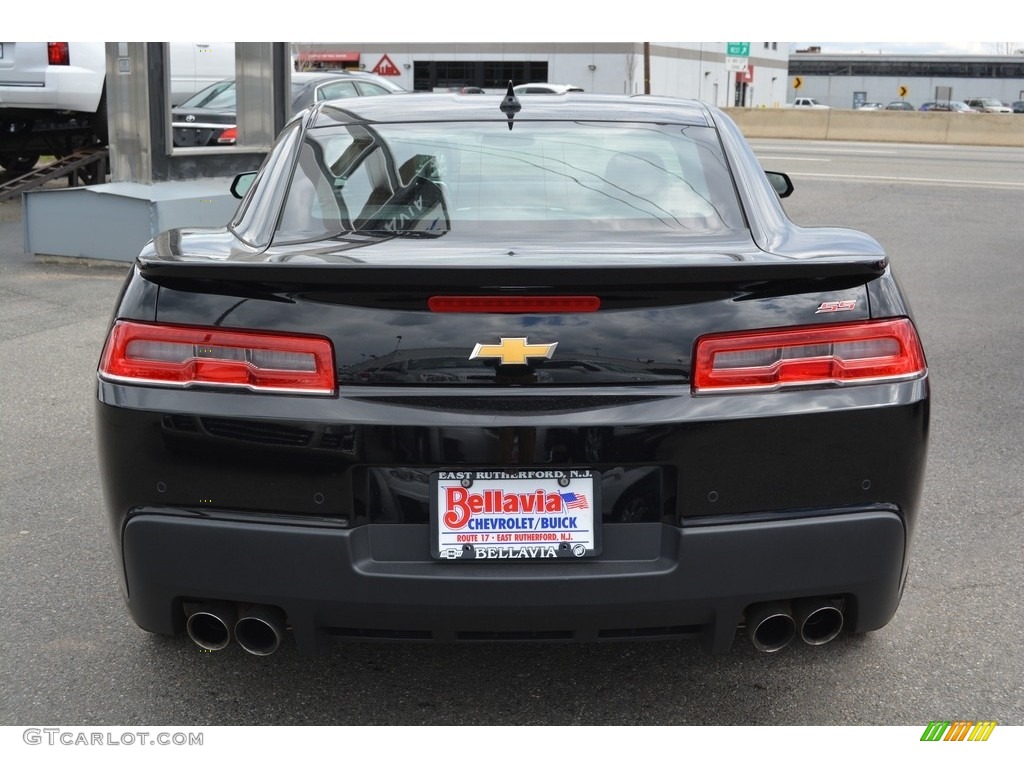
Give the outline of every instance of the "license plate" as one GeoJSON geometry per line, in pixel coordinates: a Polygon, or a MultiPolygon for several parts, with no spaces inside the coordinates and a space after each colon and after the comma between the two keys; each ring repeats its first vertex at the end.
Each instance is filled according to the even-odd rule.
{"type": "Polygon", "coordinates": [[[597,495],[600,484],[594,471],[586,469],[525,470],[453,470],[434,473],[431,478],[432,556],[437,559],[458,561],[577,559],[600,554],[600,507],[597,495]]]}

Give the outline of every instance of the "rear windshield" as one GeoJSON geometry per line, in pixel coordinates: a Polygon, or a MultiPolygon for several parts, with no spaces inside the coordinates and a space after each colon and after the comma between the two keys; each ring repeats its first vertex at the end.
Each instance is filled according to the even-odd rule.
{"type": "Polygon", "coordinates": [[[744,226],[733,185],[714,130],[704,126],[594,122],[516,122],[513,130],[502,121],[471,123],[337,124],[309,129],[300,151],[274,241],[298,242],[348,234],[437,237],[464,226],[502,227],[583,226],[621,230],[654,228],[689,233],[703,233],[744,226]]]}
{"type": "Polygon", "coordinates": [[[201,108],[214,110],[233,111],[236,106],[236,89],[234,81],[221,81],[206,88],[191,96],[179,105],[179,109],[197,109],[201,108]]]}

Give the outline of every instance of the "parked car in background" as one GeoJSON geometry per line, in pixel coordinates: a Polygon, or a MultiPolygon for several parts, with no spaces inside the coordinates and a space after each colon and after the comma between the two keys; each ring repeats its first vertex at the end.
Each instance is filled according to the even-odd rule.
{"type": "Polygon", "coordinates": [[[897,610],[912,562],[928,436],[930,379],[915,323],[884,248],[868,234],[842,227],[803,227],[790,221],[780,199],[794,190],[785,173],[765,171],[732,118],[705,102],[637,95],[522,98],[506,95],[403,94],[318,103],[285,126],[259,171],[237,177],[231,190],[243,199],[226,227],[164,231],[143,248],[116,302],[95,381],[95,423],[103,497],[121,586],[132,618],[148,632],[189,634],[206,651],[236,643],[254,655],[272,654],[290,635],[301,650],[314,651],[333,639],[461,642],[642,640],[701,636],[712,651],[727,652],[740,628],[761,651],[777,651],[793,640],[820,647],[844,631],[859,634],[884,627],[897,610]]]}
{"type": "Polygon", "coordinates": [[[785,105],[791,108],[829,109],[830,107],[817,101],[816,99],[808,97],[798,97],[790,104],[785,105]]]}
{"type": "Polygon", "coordinates": [[[236,88],[234,80],[224,80],[206,87],[183,102],[172,110],[172,121],[173,143],[174,147],[185,147],[231,145],[235,144],[237,139],[236,114],[236,88]]]}
{"type": "Polygon", "coordinates": [[[905,101],[892,101],[886,105],[885,110],[901,111],[916,111],[916,109],[912,103],[905,101]]]}
{"type": "Polygon", "coordinates": [[[921,105],[918,111],[964,112],[968,113],[977,111],[960,101],[951,101],[947,102],[927,102],[921,105]]]}
{"type": "Polygon", "coordinates": [[[567,93],[574,93],[583,92],[584,88],[569,84],[539,83],[526,83],[524,84],[516,85],[513,90],[516,95],[531,94],[548,94],[563,95],[567,93]]]}
{"type": "Polygon", "coordinates": [[[1012,102],[1011,106],[1012,112],[1020,114],[1024,113],[1024,100],[1020,100],[1012,102]]]}
{"type": "MultiPolygon", "coordinates": [[[[232,146],[237,141],[236,109],[236,85],[234,80],[223,80],[200,91],[172,110],[173,143],[175,147],[232,146]]],[[[320,101],[363,96],[386,95],[405,91],[392,81],[371,73],[339,71],[307,71],[291,73],[291,109],[293,114],[320,101]]]]}
{"type": "Polygon", "coordinates": [[[965,100],[965,103],[973,109],[980,112],[990,113],[1009,114],[1013,112],[1011,108],[1002,103],[999,99],[988,97],[973,97],[965,100]]]}
{"type": "Polygon", "coordinates": [[[935,103],[930,106],[928,111],[939,111],[965,113],[975,113],[978,111],[968,106],[965,102],[959,101],[952,101],[948,102],[941,102],[935,103]]]}
{"type": "Polygon", "coordinates": [[[885,105],[879,102],[866,102],[857,107],[858,110],[873,111],[885,110],[885,105]]]}
{"type": "MultiPolygon", "coordinates": [[[[62,156],[77,148],[106,144],[108,138],[105,77],[106,73],[106,42],[1,42],[0,47],[0,166],[11,173],[24,173],[35,165],[41,154],[62,156]]],[[[209,84],[234,75],[234,43],[173,42],[167,44],[170,58],[169,77],[169,98],[173,105],[209,84]]]]}

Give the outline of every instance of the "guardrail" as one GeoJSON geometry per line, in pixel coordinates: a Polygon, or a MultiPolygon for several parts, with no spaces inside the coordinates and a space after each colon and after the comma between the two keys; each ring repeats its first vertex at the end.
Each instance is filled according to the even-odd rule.
{"type": "Polygon", "coordinates": [[[726,112],[732,117],[747,138],[772,138],[917,143],[1024,147],[1024,114],[1008,114],[850,110],[838,109],[820,110],[796,108],[727,108],[726,112]]]}

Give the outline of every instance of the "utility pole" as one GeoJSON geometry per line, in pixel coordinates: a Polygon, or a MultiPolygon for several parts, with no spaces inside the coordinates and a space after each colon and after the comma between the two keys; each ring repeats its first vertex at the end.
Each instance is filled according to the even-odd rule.
{"type": "Polygon", "coordinates": [[[643,42],[644,78],[644,95],[650,95],[650,42],[643,42]]]}

